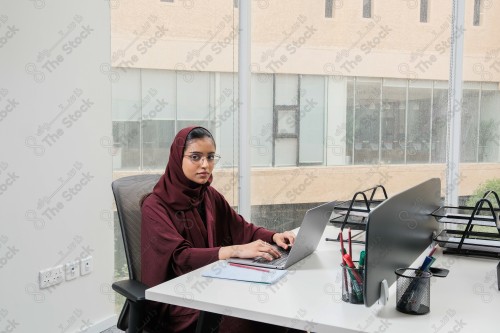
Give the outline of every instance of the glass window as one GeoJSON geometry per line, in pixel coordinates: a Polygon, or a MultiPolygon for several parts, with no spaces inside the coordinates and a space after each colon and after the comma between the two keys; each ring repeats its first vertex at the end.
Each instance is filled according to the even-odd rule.
{"type": "Polygon", "coordinates": [[[344,165],[352,163],[352,128],[353,88],[353,78],[334,76],[328,76],[326,82],[326,91],[324,105],[327,114],[322,116],[326,124],[326,135],[324,138],[326,145],[326,165],[344,165]]]}
{"type": "Polygon", "coordinates": [[[420,0],[420,22],[424,23],[428,22],[428,0],[420,0]]]}
{"type": "Polygon", "coordinates": [[[269,74],[252,74],[251,91],[252,91],[251,102],[251,120],[252,132],[250,146],[251,144],[251,157],[253,166],[266,166],[271,167],[273,158],[273,76],[269,74]]]}
{"type": "Polygon", "coordinates": [[[275,138],[275,148],[276,152],[275,157],[275,166],[297,166],[297,138],[275,138]]]}
{"type": "Polygon", "coordinates": [[[328,18],[332,18],[333,16],[333,1],[335,0],[325,0],[325,17],[328,18]]]}
{"type": "Polygon", "coordinates": [[[406,140],[405,136],[406,130],[406,80],[388,79],[384,79],[382,89],[382,101],[381,124],[381,163],[397,164],[404,163],[405,159],[405,154],[406,140]]]}
{"type": "Polygon", "coordinates": [[[362,13],[363,18],[371,18],[372,14],[372,0],[363,0],[363,15],[362,13]]]}
{"type": "Polygon", "coordinates": [[[215,113],[215,133],[213,133],[216,139],[218,153],[223,157],[216,167],[217,168],[238,166],[237,142],[238,134],[238,101],[234,99],[237,98],[238,79],[236,74],[228,73],[214,74],[219,77],[220,86],[215,85],[215,101],[211,103],[211,108],[210,113],[215,113]]]}
{"type": "Polygon", "coordinates": [[[287,134],[296,136],[298,131],[297,114],[297,110],[293,107],[289,108],[283,107],[285,108],[277,108],[277,133],[280,137],[281,135],[286,136],[287,134]]]}
{"type": "Polygon", "coordinates": [[[190,75],[185,75],[179,72],[177,74],[177,109],[178,119],[187,120],[202,120],[209,119],[210,101],[210,97],[209,72],[190,72],[190,75]]]}
{"type": "Polygon", "coordinates": [[[141,70],[142,110],[142,121],[141,125],[142,133],[142,160],[144,169],[164,169],[168,160],[169,148],[175,135],[176,92],[176,75],[174,71],[143,69],[141,70]]]}
{"type": "Polygon", "coordinates": [[[119,170],[125,169],[128,170],[135,169],[140,170],[140,121],[113,121],[113,141],[116,148],[117,148],[116,153],[113,159],[113,170],[119,170]]]}
{"type": "Polygon", "coordinates": [[[299,163],[310,164],[323,164],[324,158],[324,128],[325,106],[325,78],[321,76],[304,75],[301,78],[299,122],[300,126],[299,155],[299,163]]]}
{"type": "Polygon", "coordinates": [[[160,70],[142,69],[141,72],[142,109],[142,120],[157,120],[161,119],[166,120],[175,120],[177,104],[176,74],[174,71],[160,70]]]}
{"type": "Polygon", "coordinates": [[[474,0],[473,17],[473,24],[474,26],[478,26],[480,25],[481,9],[481,4],[482,0],[474,0]]]}
{"type": "Polygon", "coordinates": [[[355,95],[354,133],[354,164],[377,164],[379,160],[380,128],[380,106],[381,84],[380,79],[361,78],[356,80],[355,95]]]}
{"type": "Polygon", "coordinates": [[[481,95],[481,102],[478,147],[478,158],[479,162],[499,162],[500,146],[500,113],[497,111],[500,110],[500,92],[496,83],[492,84],[491,87],[483,83],[483,89],[481,95]]]}
{"type": "Polygon", "coordinates": [[[156,169],[162,170],[165,168],[168,161],[169,150],[175,136],[175,121],[171,120],[144,120],[141,125],[142,126],[143,140],[143,169],[156,169]]]}
{"type": "Polygon", "coordinates": [[[432,92],[432,82],[425,80],[412,80],[409,82],[408,97],[408,110],[407,115],[408,119],[407,128],[407,140],[406,163],[429,163],[430,159],[430,143],[432,92]]]}
{"type": "Polygon", "coordinates": [[[295,106],[275,106],[276,127],[275,138],[275,166],[293,166],[297,165],[298,135],[298,108],[295,106]]]}
{"type": "Polygon", "coordinates": [[[298,105],[298,75],[284,74],[275,75],[275,105],[298,105]]]}
{"type": "Polygon", "coordinates": [[[479,83],[464,83],[463,90],[463,98],[461,120],[461,143],[460,162],[477,162],[477,154],[479,123],[479,83]]]}
{"type": "Polygon", "coordinates": [[[346,115],[345,140],[346,160],[346,164],[353,164],[354,146],[354,129],[355,125],[354,121],[355,99],[354,79],[349,78],[346,83],[346,115]]]}
{"type": "Polygon", "coordinates": [[[113,170],[128,169],[140,169],[140,142],[141,132],[140,123],[142,106],[141,99],[140,70],[136,69],[128,69],[120,73],[120,80],[112,85],[112,108],[113,130],[113,141],[116,148],[117,149],[113,159],[113,170]]]}
{"type": "Polygon", "coordinates": [[[435,81],[434,85],[432,103],[431,142],[431,163],[445,163],[446,159],[446,146],[447,124],[447,115],[448,83],[444,81],[435,81]]]}
{"type": "Polygon", "coordinates": [[[274,166],[293,166],[297,165],[298,135],[298,103],[299,79],[298,75],[284,74],[274,75],[275,92],[274,101],[274,122],[275,126],[274,131],[274,154],[274,166]]]}

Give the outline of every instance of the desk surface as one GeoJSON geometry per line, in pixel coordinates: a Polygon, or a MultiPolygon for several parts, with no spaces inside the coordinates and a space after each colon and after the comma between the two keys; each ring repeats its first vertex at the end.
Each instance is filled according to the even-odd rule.
{"type": "MultiPolygon", "coordinates": [[[[225,261],[219,261],[147,290],[146,299],[173,304],[264,322],[316,332],[366,332],[402,332],[409,329],[413,332],[447,333],[451,331],[458,332],[499,332],[500,328],[496,317],[499,313],[500,305],[500,293],[497,288],[496,260],[445,255],[440,250],[436,251],[435,267],[449,268],[450,272],[446,278],[432,278],[430,314],[418,316],[403,314],[397,311],[395,305],[396,283],[390,287],[390,298],[386,306],[376,304],[369,308],[364,306],[345,303],[341,299],[341,278],[339,242],[325,242],[324,237],[335,238],[338,232],[336,228],[328,226],[317,250],[313,254],[289,268],[288,274],[274,285],[265,285],[236,281],[206,278],[201,276],[202,272],[217,265],[225,265],[225,261]]],[[[364,246],[353,244],[353,251],[356,257],[364,246]]]]}

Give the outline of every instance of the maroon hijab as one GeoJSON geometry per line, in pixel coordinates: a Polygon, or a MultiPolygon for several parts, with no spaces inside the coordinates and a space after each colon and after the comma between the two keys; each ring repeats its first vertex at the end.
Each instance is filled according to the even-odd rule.
{"type": "Polygon", "coordinates": [[[164,174],[154,188],[153,193],[160,197],[166,203],[169,208],[179,211],[183,211],[191,209],[199,205],[207,188],[210,184],[212,180],[212,175],[204,185],[200,185],[188,179],[183,173],[182,166],[184,151],[188,134],[194,129],[200,127],[189,127],[181,130],[176,136],[171,146],[169,160],[164,174]]]}
{"type": "Polygon", "coordinates": [[[171,146],[169,160],[165,172],[161,177],[152,192],[163,201],[163,206],[174,223],[177,229],[181,233],[191,234],[195,247],[202,247],[213,246],[213,244],[208,244],[207,233],[207,229],[200,216],[197,209],[199,205],[203,202],[204,195],[213,178],[211,175],[208,181],[202,185],[196,183],[188,179],[183,173],[182,166],[184,151],[188,134],[195,128],[200,128],[200,126],[183,128],[175,137],[171,146]],[[196,230],[192,230],[191,226],[194,226],[196,230]],[[204,239],[200,239],[200,232],[203,238],[204,239]]]}

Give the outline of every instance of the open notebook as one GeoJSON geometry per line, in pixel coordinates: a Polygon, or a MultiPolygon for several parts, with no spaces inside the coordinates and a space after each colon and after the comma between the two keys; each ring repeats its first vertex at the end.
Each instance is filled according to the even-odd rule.
{"type": "Polygon", "coordinates": [[[269,284],[273,284],[284,276],[288,272],[285,270],[280,270],[264,268],[244,267],[239,266],[223,261],[210,268],[209,270],[203,271],[202,276],[212,278],[216,278],[251,282],[269,284]]]}

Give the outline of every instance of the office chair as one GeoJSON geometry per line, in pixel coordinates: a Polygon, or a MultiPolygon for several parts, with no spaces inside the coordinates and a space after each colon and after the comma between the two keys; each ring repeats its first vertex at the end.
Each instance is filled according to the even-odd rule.
{"type": "MultiPolygon", "coordinates": [[[[153,187],[158,181],[161,175],[159,174],[143,174],[120,178],[112,182],[112,190],[114,195],[126,257],[128,267],[129,279],[118,281],[112,284],[112,288],[117,292],[126,298],[126,300],[117,322],[117,328],[130,333],[143,333],[147,318],[145,318],[145,290],[149,288],[141,282],[141,215],[140,200],[146,194],[152,192],[153,187]]],[[[218,332],[218,325],[220,321],[220,315],[207,312],[201,312],[197,325],[197,332],[218,332]]]]}

